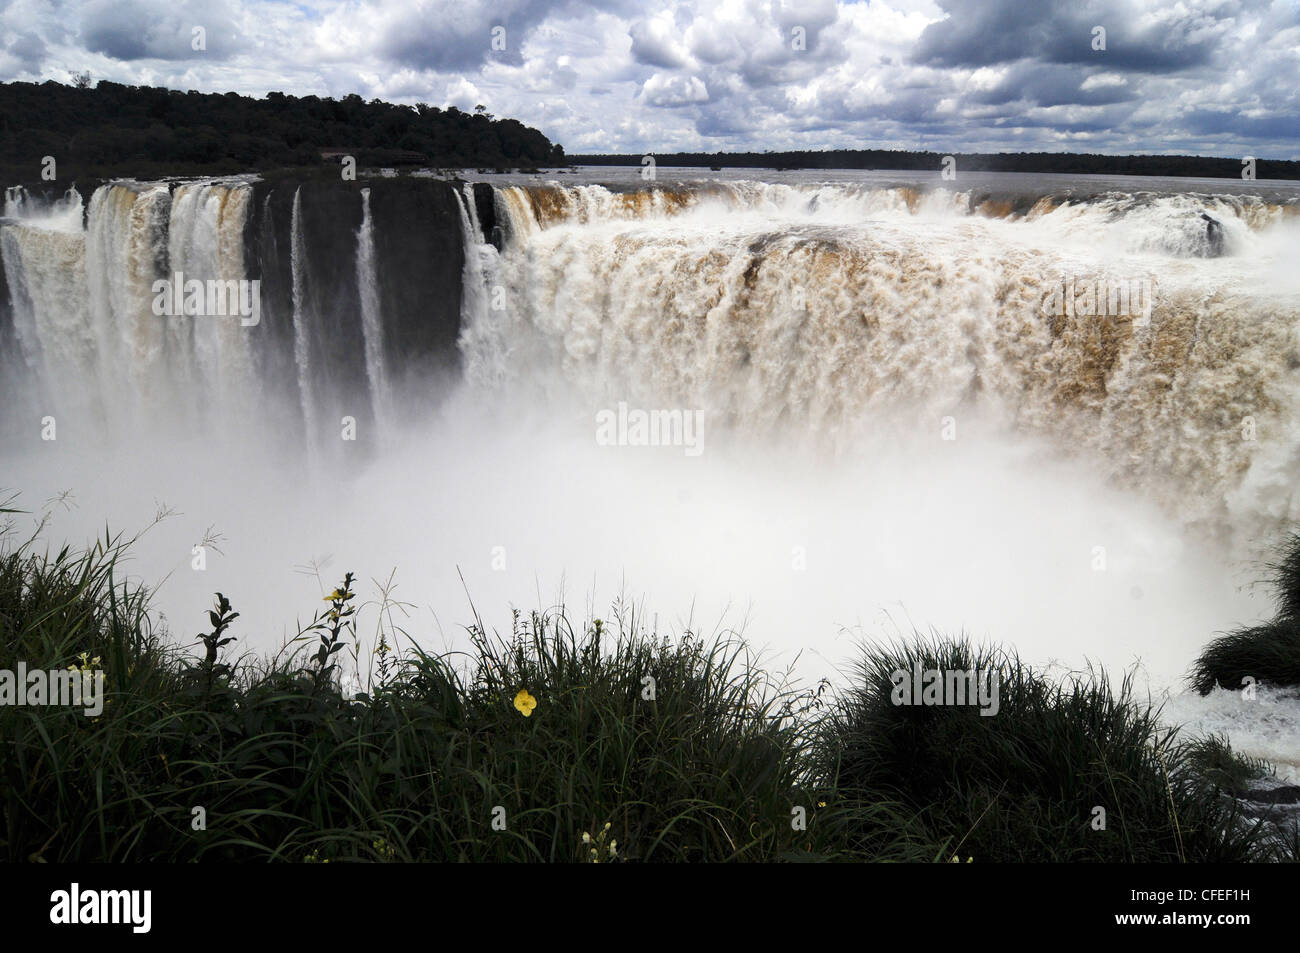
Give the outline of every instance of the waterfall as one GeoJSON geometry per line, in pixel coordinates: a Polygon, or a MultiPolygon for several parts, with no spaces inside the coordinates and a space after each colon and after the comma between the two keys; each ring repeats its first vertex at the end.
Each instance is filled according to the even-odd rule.
{"type": "Polygon", "coordinates": [[[313,184],[286,188],[236,178],[175,182],[114,181],[97,187],[84,206],[75,188],[61,194],[14,187],[6,188],[0,234],[0,340],[3,398],[12,409],[21,398],[25,411],[6,414],[5,425],[28,427],[31,413],[62,415],[61,424],[110,442],[142,424],[172,434],[219,434],[236,441],[269,424],[277,434],[303,440],[314,455],[326,441],[320,426],[337,415],[358,417],[364,447],[393,427],[398,384],[412,401],[428,407],[424,386],[432,368],[446,369],[457,332],[465,232],[457,222],[458,192],[441,182],[385,183],[386,193],[313,184]],[[330,203],[360,192],[359,219],[330,215],[330,203]],[[398,229],[409,241],[385,243],[383,229],[398,229]],[[436,256],[417,270],[419,251],[436,256]],[[384,275],[401,276],[399,287],[384,283],[384,275]]]}
{"type": "Polygon", "coordinates": [[[248,186],[210,183],[172,187],[164,183],[116,182],[97,187],[84,214],[81,196],[73,189],[49,204],[12,189],[6,194],[6,211],[16,212],[0,232],[14,338],[23,361],[53,411],[66,417],[74,427],[110,440],[148,420],[153,428],[186,430],[197,422],[238,428],[250,415],[255,404],[249,338],[237,317],[157,314],[155,283],[183,273],[185,279],[237,281],[243,279],[242,236],[249,194],[248,186]]]}
{"type": "MultiPolygon", "coordinates": [[[[619,191],[585,183],[475,187],[409,176],[359,183],[322,175],[299,184],[278,173],[264,180],[114,181],[87,192],[8,188],[0,225],[0,475],[33,510],[70,488],[80,509],[54,515],[69,541],[142,526],[164,502],[185,518],[150,535],[132,574],[158,581],[176,633],[218,586],[233,594],[253,631],[275,637],[294,586],[315,588],[292,567],[319,566],[325,586],[353,567],[368,579],[394,565],[419,587],[420,612],[490,586],[491,604],[507,607],[552,584],[591,579],[590,604],[641,590],[694,625],[723,605],[695,609],[697,596],[754,604],[757,641],[835,657],[847,619],[875,638],[882,617],[987,634],[1036,659],[1142,661],[1177,681],[1200,638],[1256,617],[1237,573],[1300,517],[1300,269],[1300,197],[1246,194],[1072,193],[1027,177],[1007,192],[853,183],[702,182],[619,191]],[[205,288],[260,280],[266,302],[259,324],[191,307],[188,295],[155,292],[178,275],[205,288]],[[631,439],[630,416],[689,419],[696,443],[631,439]],[[191,547],[210,525],[231,544],[205,573],[189,571],[191,547]],[[602,437],[601,414],[618,417],[617,449],[602,437]],[[339,440],[340,417],[356,417],[358,440],[339,440]],[[58,418],[57,444],[43,442],[46,417],[58,418]]],[[[412,619],[411,637],[432,648],[442,628],[412,619]]],[[[1256,742],[1279,734],[1258,719],[1256,742]]]]}
{"type": "Polygon", "coordinates": [[[1157,500],[1193,525],[1239,527],[1247,535],[1300,515],[1291,475],[1300,464],[1300,391],[1291,368],[1300,363],[1300,291],[1288,263],[1296,246],[1298,202],[1244,194],[991,192],[887,185],[707,182],[620,192],[593,185],[500,186],[491,195],[502,248],[485,241],[472,186],[396,180],[363,188],[305,185],[259,193],[256,229],[249,228],[256,186],[239,180],[176,183],[113,182],[97,187],[85,208],[80,193],[6,189],[0,243],[6,301],[0,311],[6,395],[23,394],[30,411],[63,415],[86,433],[118,434],[143,422],[184,432],[218,430],[235,439],[274,409],[305,427],[309,457],[319,461],[326,423],[368,402],[381,435],[396,426],[395,392],[415,401],[432,393],[431,369],[454,336],[464,378],[504,406],[591,410],[628,403],[699,410],[722,430],[838,454],[971,420],[1045,441],[1094,462],[1113,483],[1157,500]],[[179,275],[209,287],[266,277],[275,303],[260,326],[218,314],[157,313],[153,285],[179,275]],[[1104,314],[1104,302],[1132,287],[1150,308],[1104,314]],[[393,227],[420,241],[386,241],[393,227]]]}
{"type": "Polygon", "coordinates": [[[357,249],[356,268],[364,341],[366,373],[370,391],[373,414],[382,440],[391,414],[391,401],[384,354],[384,334],[374,247],[374,228],[371,213],[370,188],[362,188],[361,192],[363,207],[363,220],[357,235],[357,249]]]}
{"type": "Polygon", "coordinates": [[[99,188],[91,198],[87,223],[85,262],[90,323],[98,354],[96,364],[99,391],[123,422],[138,419],[156,407],[181,400],[173,367],[164,357],[165,326],[152,311],[152,283],[166,271],[168,222],[172,199],[166,185],[141,188],[124,185],[111,185],[99,188]]]}
{"type": "Polygon", "coordinates": [[[62,418],[65,429],[71,418],[83,422],[88,431],[104,427],[107,408],[98,398],[97,385],[101,375],[89,313],[86,262],[86,238],[81,225],[80,196],[75,205],[42,211],[25,201],[21,203],[22,218],[0,229],[0,245],[9,292],[14,335],[25,365],[33,377],[30,386],[40,390],[38,413],[62,418]]]}
{"type": "Polygon", "coordinates": [[[505,330],[504,324],[493,321],[491,309],[496,270],[499,260],[497,250],[493,245],[485,243],[471,184],[467,183],[459,194],[459,209],[464,248],[464,260],[462,284],[460,349],[474,362],[466,371],[470,378],[481,383],[498,383],[506,377],[507,341],[501,336],[505,330]]]}
{"type": "Polygon", "coordinates": [[[83,211],[83,199],[75,186],[68,188],[63,195],[52,201],[41,195],[33,195],[23,186],[6,187],[3,206],[0,217],[15,219],[57,221],[60,228],[69,229],[79,227],[83,211]]]}
{"type": "Polygon", "coordinates": [[[1300,392],[1291,369],[1300,359],[1300,297],[1277,294],[1273,273],[1295,240],[1296,209],[1250,196],[1192,197],[1110,193],[1083,201],[1041,196],[1004,202],[965,191],[734,184],[616,193],[595,186],[498,188],[498,216],[508,236],[494,280],[504,285],[508,315],[467,309],[461,338],[467,370],[487,382],[501,374],[516,403],[557,400],[562,392],[588,409],[633,405],[703,410],[715,426],[766,442],[785,438],[840,453],[923,431],[939,434],[942,420],[980,420],[1006,431],[1043,439],[1091,460],[1116,484],[1136,489],[1196,525],[1260,532],[1280,519],[1300,519],[1300,496],[1286,477],[1300,467],[1300,392]],[[1204,215],[1214,215],[1225,235],[1225,257],[1213,260],[1204,215]],[[1126,302],[1131,287],[1135,308],[1103,314],[1109,302],[1126,302]],[[1070,306],[1052,310],[1053,288],[1063,288],[1070,306]]]}
{"type": "MultiPolygon", "coordinates": [[[[170,275],[180,274],[185,282],[237,282],[245,278],[243,255],[243,230],[251,195],[250,187],[205,183],[176,186],[172,201],[168,246],[170,275]]],[[[217,419],[235,427],[244,425],[256,406],[257,396],[253,374],[249,331],[236,316],[205,314],[197,316],[173,316],[167,320],[173,331],[172,340],[179,344],[205,398],[204,405],[217,411],[217,419]]]]}
{"type": "Polygon", "coordinates": [[[7,218],[17,218],[22,217],[27,198],[25,189],[21,186],[14,186],[5,188],[3,207],[0,216],[7,218]]]}
{"type": "Polygon", "coordinates": [[[293,347],[302,412],[306,433],[306,443],[310,460],[319,458],[319,438],[313,386],[308,320],[306,313],[306,251],[301,222],[301,185],[294,192],[291,226],[292,312],[293,320],[293,347]]]}

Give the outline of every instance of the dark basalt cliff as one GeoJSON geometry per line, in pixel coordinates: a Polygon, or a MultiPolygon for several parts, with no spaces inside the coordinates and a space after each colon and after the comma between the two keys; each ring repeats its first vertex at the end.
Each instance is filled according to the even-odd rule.
{"type": "Polygon", "coordinates": [[[261,279],[263,333],[268,346],[259,351],[261,379],[285,387],[285,395],[300,401],[294,339],[293,209],[296,197],[299,207],[298,251],[302,320],[309,325],[305,346],[314,388],[313,401],[327,415],[357,414],[355,397],[367,390],[361,293],[358,277],[358,248],[363,219],[363,190],[369,189],[374,268],[386,365],[395,395],[404,402],[430,397],[429,379],[456,370],[464,250],[459,207],[459,183],[413,177],[334,182],[318,179],[275,178],[256,183],[245,235],[247,277],[261,279]]]}

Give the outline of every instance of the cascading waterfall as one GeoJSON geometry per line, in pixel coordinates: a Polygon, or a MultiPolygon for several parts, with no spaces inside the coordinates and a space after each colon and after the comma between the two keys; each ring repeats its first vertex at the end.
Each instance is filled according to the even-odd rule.
{"type": "MultiPolygon", "coordinates": [[[[397,384],[420,386],[419,372],[448,364],[442,350],[454,339],[462,266],[460,252],[412,274],[404,244],[381,249],[380,215],[441,256],[451,235],[460,250],[468,230],[455,226],[454,195],[444,184],[410,183],[411,198],[437,213],[428,222],[406,219],[407,202],[376,198],[369,189],[310,192],[317,187],[266,185],[238,179],[142,183],[123,179],[96,187],[85,209],[75,188],[59,196],[7,188],[0,242],[4,281],[0,288],[0,372],[4,373],[5,427],[29,428],[32,413],[61,417],[60,425],[113,442],[142,424],[173,435],[203,433],[239,440],[265,429],[302,446],[317,460],[325,437],[319,428],[337,415],[359,420],[363,447],[393,425],[397,384]],[[334,218],[331,205],[354,200],[356,205],[334,218]],[[393,295],[393,279],[398,276],[407,286],[393,295]],[[351,266],[337,267],[342,254],[351,266]]],[[[424,394],[406,394],[427,405],[424,394]]]]}
{"type": "Polygon", "coordinates": [[[86,235],[86,269],[89,315],[96,344],[99,391],[108,397],[107,406],[121,409],[125,420],[141,419],[154,408],[179,398],[174,366],[165,352],[166,322],[152,312],[152,285],[166,267],[168,219],[173,210],[169,190],[164,186],[140,188],[126,185],[113,185],[97,190],[91,198],[86,235]]]}
{"type": "Polygon", "coordinates": [[[112,436],[147,419],[155,427],[190,426],[203,406],[215,412],[205,423],[245,420],[253,403],[250,345],[237,318],[157,314],[155,282],[182,279],[240,281],[244,276],[242,236],[250,191],[246,185],[209,184],[176,186],[119,182],[97,188],[84,215],[80,195],[74,189],[46,208],[28,196],[7,196],[6,210],[22,213],[0,231],[15,337],[38,388],[47,393],[53,409],[87,431],[112,436]]]}
{"type": "Polygon", "coordinates": [[[357,236],[357,257],[356,266],[364,342],[366,370],[374,415],[382,438],[391,413],[391,402],[384,355],[383,326],[374,251],[374,228],[371,213],[370,188],[363,188],[361,192],[363,207],[363,220],[357,236]]]}
{"type": "MultiPolygon", "coordinates": [[[[246,276],[243,259],[243,228],[252,191],[246,185],[233,188],[217,184],[190,184],[177,187],[173,195],[169,231],[169,253],[171,273],[183,276],[183,281],[220,282],[240,281],[246,276]]],[[[188,328],[193,370],[203,391],[218,414],[217,421],[245,422],[256,402],[249,336],[237,316],[200,315],[173,317],[169,322],[182,338],[188,328]]]]}
{"type": "Polygon", "coordinates": [[[501,359],[490,369],[482,362],[485,357],[504,358],[507,342],[497,338],[504,325],[492,320],[491,307],[494,286],[498,287],[495,277],[499,261],[496,247],[483,241],[483,233],[471,184],[466,184],[458,196],[461,228],[464,239],[464,259],[462,287],[460,346],[465,353],[481,361],[471,373],[478,380],[499,382],[504,379],[506,372],[501,359]]]}
{"type": "Polygon", "coordinates": [[[48,202],[44,196],[32,196],[24,186],[6,187],[3,207],[0,217],[33,221],[46,220],[60,220],[67,223],[83,214],[83,202],[82,197],[75,187],[68,188],[60,197],[48,202]]]}
{"type": "Polygon", "coordinates": [[[101,374],[93,331],[89,318],[86,261],[86,239],[82,225],[83,211],[79,193],[73,202],[69,196],[44,209],[25,196],[6,199],[6,211],[22,212],[18,221],[0,228],[0,252],[3,256],[14,337],[33,380],[28,392],[36,391],[35,405],[26,409],[66,420],[69,414],[91,422],[90,426],[103,426],[105,408],[97,401],[95,384],[101,374]]]}
{"type": "Polygon", "coordinates": [[[978,417],[1091,457],[1113,480],[1157,499],[1189,521],[1214,531],[1229,525],[1250,535],[1300,515],[1300,501],[1287,477],[1300,465],[1300,397],[1290,369],[1300,362],[1300,296],[1279,292],[1268,274],[1295,236],[1297,207],[1244,196],[1197,197],[1105,194],[1082,201],[1047,196],[1012,202],[943,190],[731,183],[697,188],[616,193],[597,186],[499,188],[498,214],[509,236],[495,280],[504,283],[509,315],[467,312],[461,340],[468,372],[488,384],[507,371],[514,386],[552,398],[575,390],[586,406],[697,407],[726,429],[769,440],[784,431],[841,452],[853,445],[978,417]],[[1134,312],[1103,314],[1118,290],[1134,289],[1134,312]],[[1148,314],[1136,313],[1143,293],[1153,303],[1148,314]],[[1056,312],[1050,294],[1065,287],[1056,312]]]}
{"type": "Polygon", "coordinates": [[[6,218],[17,218],[22,217],[24,205],[26,201],[26,190],[21,186],[14,186],[5,188],[2,216],[6,218]]]}
{"type": "Polygon", "coordinates": [[[319,459],[319,443],[310,352],[308,319],[305,300],[305,245],[301,221],[301,186],[294,193],[291,224],[292,314],[293,326],[293,349],[309,460],[319,459]]]}
{"type": "MultiPolygon", "coordinates": [[[[586,409],[632,404],[699,409],[725,431],[799,441],[836,452],[972,419],[1043,439],[1095,461],[1116,482],[1156,499],[1191,523],[1256,536],[1300,514],[1290,475],[1300,463],[1300,397],[1290,369],[1300,361],[1300,289],[1284,264],[1295,253],[1298,203],[1253,195],[990,193],[892,186],[714,182],[620,192],[593,185],[497,186],[491,197],[501,248],[486,240],[472,185],[453,187],[460,246],[459,350],[466,379],[527,407],[576,397],[586,409]],[[1078,288],[1147,286],[1149,314],[1088,314],[1078,288]],[[1051,287],[1069,286],[1070,308],[1044,312],[1051,287]]],[[[75,189],[53,200],[8,188],[0,242],[8,299],[6,375],[30,374],[32,400],[98,429],[136,426],[141,419],[239,434],[278,392],[298,394],[291,413],[313,459],[319,459],[322,423],[356,407],[348,389],[359,384],[381,430],[393,417],[393,380],[419,387],[421,364],[401,365],[403,333],[423,320],[408,304],[400,327],[386,310],[385,288],[427,276],[383,271],[375,188],[447,188],[443,184],[379,185],[353,192],[360,223],[324,242],[305,222],[303,185],[257,202],[260,228],[288,232],[283,269],[246,243],[254,187],[245,181],[115,183],[99,186],[85,211],[75,189]],[[281,289],[257,329],[225,317],[154,314],[151,285],[179,274],[188,280],[237,281],[257,272],[281,289]],[[353,256],[355,279],[331,284],[340,252],[353,256]],[[338,365],[357,342],[359,373],[338,365]],[[291,378],[297,388],[269,388],[266,374],[291,378]]]]}

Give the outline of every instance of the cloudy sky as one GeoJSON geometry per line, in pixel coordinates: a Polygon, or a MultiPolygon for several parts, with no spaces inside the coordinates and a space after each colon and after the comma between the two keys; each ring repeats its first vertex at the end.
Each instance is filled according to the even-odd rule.
{"type": "Polygon", "coordinates": [[[927,148],[942,151],[1018,151],[1171,152],[1300,159],[1300,0],[886,0],[838,4],[829,0],[381,0],[0,0],[0,80],[67,80],[72,72],[89,71],[95,80],[261,95],[271,90],[473,107],[477,103],[537,127],[572,153],[856,147],[927,148]],[[205,49],[194,49],[195,27],[202,27],[205,49]]]}

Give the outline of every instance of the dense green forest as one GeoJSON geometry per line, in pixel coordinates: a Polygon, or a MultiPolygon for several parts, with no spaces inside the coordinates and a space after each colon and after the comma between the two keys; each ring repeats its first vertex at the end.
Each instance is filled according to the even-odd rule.
{"type": "MultiPolygon", "coordinates": [[[[337,99],[269,92],[265,98],[130,86],[104,81],[91,85],[85,77],[75,85],[0,82],[0,171],[10,181],[36,180],[45,156],[56,159],[58,178],[236,173],[327,165],[336,160],[321,153],[353,154],[361,166],[521,169],[576,164],[600,166],[640,165],[643,156],[603,154],[566,157],[562,146],[514,119],[495,119],[481,105],[472,113],[420,103],[411,106],[364,100],[356,94],[337,99]]],[[[1156,155],[1041,153],[953,154],[962,171],[1085,173],[1241,178],[1241,158],[1156,155]]],[[[870,149],[862,150],[656,154],[659,165],[719,168],[937,170],[944,153],[870,149]]],[[[1255,172],[1258,179],[1300,179],[1300,161],[1258,159],[1255,172]]]]}
{"type": "MultiPolygon", "coordinates": [[[[1111,156],[1094,154],[1022,153],[952,153],[960,170],[967,171],[1174,176],[1240,178],[1243,168],[1241,158],[1158,155],[1111,156]]],[[[945,153],[877,150],[828,150],[822,151],[655,154],[655,161],[662,166],[725,168],[939,170],[945,153]]],[[[1256,164],[1256,179],[1300,179],[1300,162],[1259,159],[1256,164]]],[[[570,157],[576,164],[610,166],[641,165],[642,155],[599,154],[570,157]]]]}
{"type": "Polygon", "coordinates": [[[78,175],[86,176],[248,172],[278,167],[323,165],[322,151],[339,150],[354,155],[361,166],[407,166],[523,168],[566,163],[563,150],[534,129],[512,119],[495,119],[480,106],[473,114],[426,105],[402,106],[350,95],[338,100],[270,92],[263,100],[239,95],[127,86],[110,82],[70,86],[51,82],[0,84],[0,164],[24,178],[37,178],[43,157],[54,156],[59,180],[78,175]]]}

